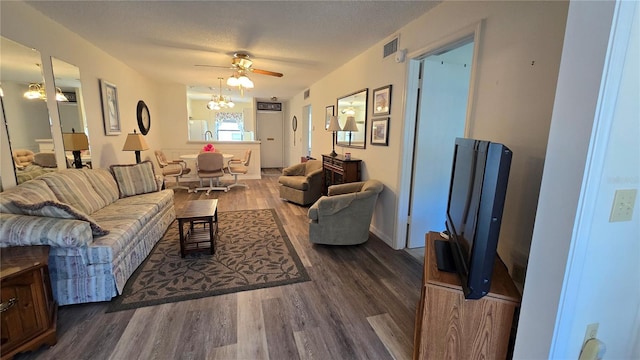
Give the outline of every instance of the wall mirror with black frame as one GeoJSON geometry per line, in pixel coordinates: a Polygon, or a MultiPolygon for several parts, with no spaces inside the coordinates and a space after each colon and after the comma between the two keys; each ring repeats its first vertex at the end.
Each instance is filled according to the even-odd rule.
{"type": "Polygon", "coordinates": [[[12,184],[8,177],[14,177],[18,184],[38,176],[47,171],[58,169],[38,166],[31,161],[36,154],[45,152],[50,153],[54,152],[51,129],[51,123],[46,100],[47,96],[42,69],[42,60],[39,51],[20,44],[4,37],[0,37],[0,48],[2,48],[2,61],[0,65],[0,81],[2,100],[2,110],[6,125],[7,139],[12,157],[11,166],[2,166],[1,173],[3,189],[12,184]],[[28,154],[32,156],[16,156],[20,154],[28,154]],[[14,159],[13,154],[18,159],[24,159],[24,161],[14,159]]]}
{"type": "Polygon", "coordinates": [[[336,115],[340,126],[342,130],[337,132],[336,141],[337,146],[356,148],[360,148],[364,149],[366,146],[366,137],[367,119],[368,87],[337,99],[336,115]]]}

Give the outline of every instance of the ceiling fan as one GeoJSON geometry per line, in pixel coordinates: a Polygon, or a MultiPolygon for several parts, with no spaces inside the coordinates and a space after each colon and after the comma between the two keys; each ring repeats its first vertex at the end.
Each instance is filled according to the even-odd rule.
{"type": "Polygon", "coordinates": [[[252,72],[253,73],[272,76],[278,77],[282,77],[284,75],[282,73],[259,69],[254,68],[252,67],[253,63],[251,59],[249,54],[244,52],[235,52],[232,59],[231,63],[231,67],[224,66],[210,65],[194,65],[196,66],[205,67],[209,67],[228,68],[233,69],[242,73],[252,72]]]}

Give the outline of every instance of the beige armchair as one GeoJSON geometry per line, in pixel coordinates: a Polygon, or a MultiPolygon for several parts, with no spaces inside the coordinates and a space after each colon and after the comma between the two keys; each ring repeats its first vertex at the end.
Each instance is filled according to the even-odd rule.
{"type": "Polygon", "coordinates": [[[251,150],[249,149],[245,151],[244,159],[232,159],[228,161],[228,166],[227,166],[229,174],[234,175],[234,182],[227,187],[232,188],[236,186],[250,187],[246,184],[238,182],[238,175],[243,174],[248,174],[248,168],[250,164],[251,154],[251,150]]]}
{"type": "Polygon", "coordinates": [[[185,160],[173,160],[169,161],[161,150],[157,150],[153,152],[155,155],[164,177],[175,177],[175,185],[172,189],[189,189],[189,186],[181,186],[179,180],[182,176],[190,173],[191,169],[187,167],[185,160]]]}
{"type": "Polygon", "coordinates": [[[225,167],[222,153],[212,152],[202,152],[198,154],[196,164],[198,177],[200,178],[201,184],[203,179],[209,179],[209,186],[205,187],[201,186],[194,189],[194,193],[200,190],[206,190],[206,194],[209,195],[211,191],[220,190],[227,192],[229,188],[220,184],[220,177],[224,176],[224,169],[225,167]],[[216,179],[216,186],[213,185],[213,179],[216,179]]]}
{"type": "Polygon", "coordinates": [[[18,149],[14,151],[13,152],[13,157],[15,165],[17,169],[23,169],[27,166],[32,164],[34,159],[34,155],[35,155],[31,150],[23,149],[18,149]]]}
{"type": "Polygon", "coordinates": [[[300,205],[306,205],[311,204],[317,200],[321,195],[322,189],[322,162],[319,160],[309,160],[309,161],[291,166],[287,168],[283,169],[283,175],[279,177],[279,192],[281,198],[300,205]]]}
{"type": "Polygon", "coordinates": [[[366,242],[369,237],[369,229],[373,213],[378,196],[385,186],[377,180],[366,180],[368,181],[333,185],[328,188],[328,196],[323,196],[308,209],[309,225],[309,238],[312,243],[335,245],[353,245],[366,242]]]}

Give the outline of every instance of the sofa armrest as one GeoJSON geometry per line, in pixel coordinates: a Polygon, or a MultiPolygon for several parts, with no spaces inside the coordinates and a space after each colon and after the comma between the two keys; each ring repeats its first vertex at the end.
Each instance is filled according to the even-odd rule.
{"type": "Polygon", "coordinates": [[[93,241],[92,229],[87,221],[46,217],[0,213],[0,247],[40,245],[49,245],[53,247],[78,247],[90,245],[93,241]]]}
{"type": "Polygon", "coordinates": [[[333,196],[343,194],[351,193],[360,191],[365,182],[363,181],[361,182],[355,182],[340,184],[329,186],[328,191],[328,196],[333,196]]]}

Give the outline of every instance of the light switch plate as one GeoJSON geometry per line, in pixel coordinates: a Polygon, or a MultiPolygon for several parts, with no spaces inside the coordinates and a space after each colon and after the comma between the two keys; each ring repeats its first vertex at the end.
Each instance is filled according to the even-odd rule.
{"type": "Polygon", "coordinates": [[[633,212],[637,193],[637,189],[621,189],[616,191],[610,216],[609,222],[631,221],[633,216],[633,212]]]}

